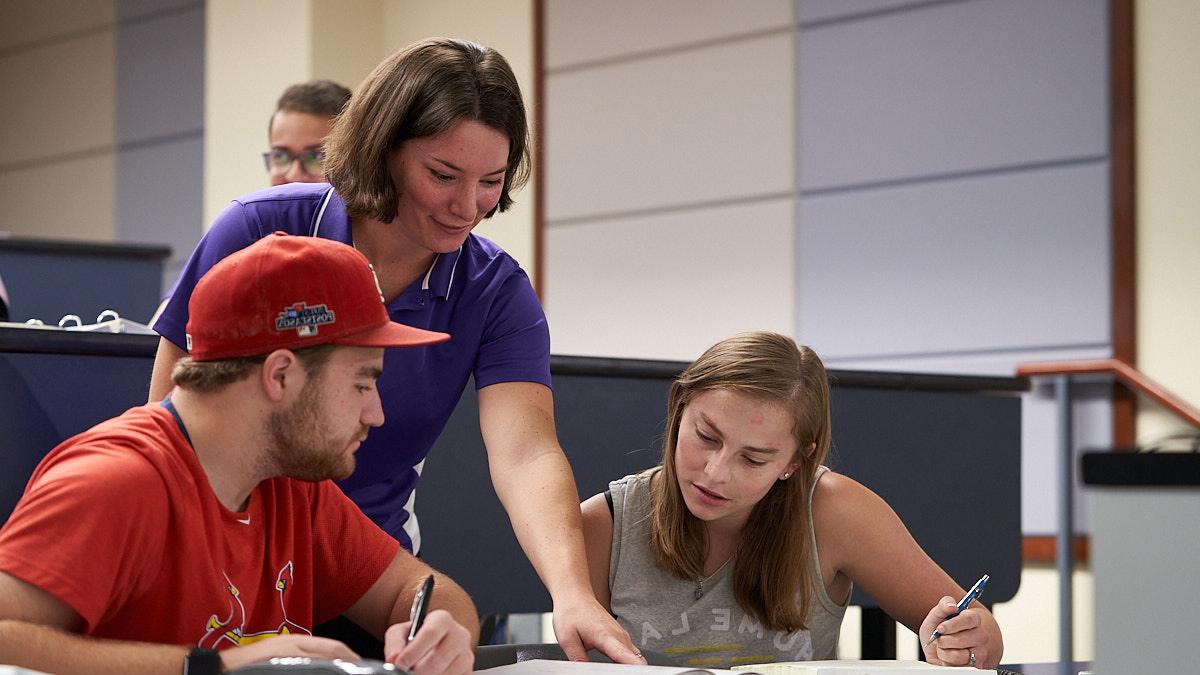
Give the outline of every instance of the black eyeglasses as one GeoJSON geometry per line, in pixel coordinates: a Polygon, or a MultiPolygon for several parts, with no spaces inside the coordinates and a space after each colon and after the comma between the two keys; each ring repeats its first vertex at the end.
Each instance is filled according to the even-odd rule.
{"type": "Polygon", "coordinates": [[[264,162],[269,173],[273,175],[283,175],[288,171],[294,162],[300,161],[303,170],[307,175],[318,176],[323,175],[324,151],[317,149],[309,150],[299,155],[295,155],[286,150],[277,148],[263,154],[264,162]]]}

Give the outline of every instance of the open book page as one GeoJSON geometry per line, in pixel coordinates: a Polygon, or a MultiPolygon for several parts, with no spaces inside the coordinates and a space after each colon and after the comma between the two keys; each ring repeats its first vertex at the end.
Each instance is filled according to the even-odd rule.
{"type": "Polygon", "coordinates": [[[996,675],[996,670],[985,670],[964,666],[957,667],[932,665],[925,662],[901,660],[831,660],[820,661],[760,664],[745,666],[735,666],[733,671],[744,672],[753,672],[762,675],[931,675],[935,672],[951,672],[960,671],[966,673],[996,675]]]}
{"type": "Polygon", "coordinates": [[[681,675],[718,675],[722,674],[737,675],[755,674],[757,666],[753,666],[738,671],[714,669],[701,669],[686,667],[654,666],[646,665],[639,666],[608,663],[582,662],[547,660],[531,660],[475,672],[487,675],[681,675]]]}

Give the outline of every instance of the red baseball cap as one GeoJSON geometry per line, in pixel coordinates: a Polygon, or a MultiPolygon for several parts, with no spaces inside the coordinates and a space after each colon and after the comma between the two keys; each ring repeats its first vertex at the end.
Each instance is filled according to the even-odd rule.
{"type": "Polygon", "coordinates": [[[295,349],[324,344],[372,347],[407,347],[439,343],[451,339],[449,334],[421,329],[390,321],[374,271],[367,259],[352,246],[316,237],[292,236],[277,231],[215,264],[197,283],[190,298],[186,337],[191,358],[195,361],[210,361],[266,354],[278,349],[295,349]]]}

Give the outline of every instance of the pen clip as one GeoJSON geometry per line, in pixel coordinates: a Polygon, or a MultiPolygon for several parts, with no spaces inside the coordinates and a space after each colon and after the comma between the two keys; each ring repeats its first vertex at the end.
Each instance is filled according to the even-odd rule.
{"type": "Polygon", "coordinates": [[[422,624],[426,615],[429,600],[433,590],[434,582],[434,577],[431,573],[424,581],[420,588],[414,596],[412,605],[410,611],[410,628],[406,640],[406,644],[414,639],[422,624]]]}

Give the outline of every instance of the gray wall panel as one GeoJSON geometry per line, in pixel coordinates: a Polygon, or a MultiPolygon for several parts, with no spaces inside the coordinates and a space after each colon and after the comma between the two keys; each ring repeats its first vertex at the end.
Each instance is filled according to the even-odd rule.
{"type": "Polygon", "coordinates": [[[1006,0],[940,4],[802,31],[800,42],[800,184],[806,190],[882,182],[918,176],[937,176],[1001,166],[1024,165],[1107,154],[1106,4],[1093,0],[1006,0]]]}
{"type": "Polygon", "coordinates": [[[1013,173],[803,198],[798,240],[799,336],[829,357],[877,356],[1103,344],[1109,337],[1108,163],[1099,162],[1081,166],[1013,173]]]}
{"type": "Polygon", "coordinates": [[[118,112],[117,141],[123,143],[196,132],[203,129],[204,34],[205,13],[202,5],[184,11],[168,13],[153,19],[123,23],[118,32],[117,66],[118,80],[118,112]]]}
{"type": "MultiPolygon", "coordinates": [[[[117,214],[118,240],[123,241],[166,245],[172,247],[172,256],[164,264],[164,290],[173,283],[187,257],[198,241],[202,231],[202,167],[203,140],[202,133],[189,138],[125,150],[118,155],[117,214]]],[[[129,317],[143,322],[150,317],[129,317]]]]}
{"type": "MultiPolygon", "coordinates": [[[[172,248],[171,258],[164,263],[162,289],[170,287],[202,233],[205,19],[204,2],[165,0],[122,0],[118,3],[117,72],[117,238],[122,241],[163,244],[172,248]]],[[[131,317],[145,321],[148,317],[131,317]]]]}
{"type": "Polygon", "coordinates": [[[797,0],[797,18],[799,22],[804,23],[868,16],[881,12],[931,4],[930,0],[797,0]]]}
{"type": "Polygon", "coordinates": [[[199,8],[202,12],[205,2],[200,0],[117,0],[116,7],[118,19],[122,21],[175,11],[184,8],[199,8]]]}

